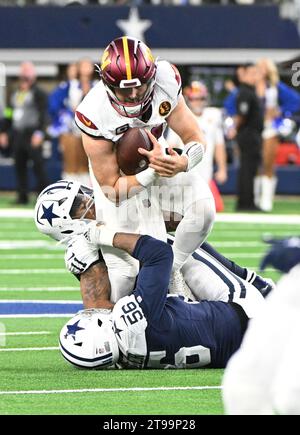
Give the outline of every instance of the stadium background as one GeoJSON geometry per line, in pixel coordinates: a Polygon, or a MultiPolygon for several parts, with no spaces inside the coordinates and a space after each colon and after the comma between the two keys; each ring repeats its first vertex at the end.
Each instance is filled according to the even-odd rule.
{"type": "MultiPolygon", "coordinates": [[[[65,65],[87,56],[97,64],[103,50],[110,40],[125,33],[142,38],[152,48],[155,55],[175,63],[181,73],[184,85],[195,79],[201,79],[208,85],[211,95],[211,104],[221,107],[226,94],[223,81],[233,76],[236,66],[242,63],[255,61],[261,57],[268,57],[275,61],[279,67],[281,77],[287,84],[292,85],[292,67],[300,58],[299,54],[300,40],[297,25],[298,10],[283,8],[288,2],[284,1],[278,5],[266,4],[239,5],[163,6],[143,6],[137,7],[120,6],[54,7],[2,7],[0,17],[0,60],[5,68],[0,68],[6,72],[6,87],[0,87],[3,97],[7,96],[16,79],[20,62],[30,60],[36,64],[40,85],[50,92],[62,77],[65,65]]],[[[284,194],[300,194],[300,177],[298,169],[291,164],[287,167],[279,167],[277,192],[284,194]]],[[[50,181],[60,178],[61,158],[55,142],[45,144],[45,153],[50,181]]],[[[12,160],[1,161],[0,189],[13,189],[15,184],[12,160]]],[[[220,187],[222,192],[228,194],[235,194],[237,162],[230,162],[228,183],[220,187]]],[[[31,176],[31,188],[34,184],[31,176]]]]}
{"type": "MultiPolygon", "coordinates": [[[[7,414],[87,414],[223,414],[220,387],[222,370],[175,371],[151,373],[115,373],[79,372],[66,365],[57,351],[57,332],[66,320],[50,313],[69,312],[66,308],[76,309],[80,301],[78,285],[64,270],[62,250],[35,230],[32,218],[32,203],[24,209],[11,210],[7,192],[14,189],[15,182],[11,159],[1,158],[0,165],[0,333],[0,414],[7,414]],[[50,317],[38,317],[36,309],[50,317]],[[107,389],[104,398],[101,389],[107,389]]],[[[110,40],[125,33],[142,38],[152,48],[155,55],[169,60],[178,66],[185,85],[192,79],[203,79],[209,87],[214,105],[221,106],[224,96],[223,82],[233,75],[236,65],[268,56],[278,64],[282,80],[292,86],[293,65],[300,60],[300,13],[296,2],[272,1],[247,4],[239,4],[163,5],[132,5],[60,7],[0,7],[0,61],[6,74],[6,86],[0,86],[1,95],[4,100],[17,79],[19,63],[26,60],[33,61],[37,67],[40,85],[49,91],[60,81],[65,65],[84,57],[90,57],[94,62],[98,62],[103,49],[110,40]]],[[[277,193],[285,195],[277,198],[273,213],[262,217],[234,215],[232,196],[225,197],[225,214],[219,216],[210,239],[217,248],[234,260],[256,269],[265,249],[262,236],[281,237],[300,234],[300,166],[291,159],[290,164],[278,166],[277,171],[279,179],[277,193]]],[[[57,149],[57,143],[46,144],[45,154],[50,182],[60,178],[61,157],[57,149]]],[[[229,165],[229,180],[220,190],[226,194],[234,194],[238,161],[231,161],[229,165]]],[[[265,275],[278,280],[279,274],[269,268],[265,275]]],[[[15,2],[3,2],[10,5],[15,2]]]]}

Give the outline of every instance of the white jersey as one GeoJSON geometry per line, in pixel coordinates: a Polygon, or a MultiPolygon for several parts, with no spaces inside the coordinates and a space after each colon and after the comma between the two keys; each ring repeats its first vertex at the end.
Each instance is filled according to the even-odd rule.
{"type": "Polygon", "coordinates": [[[161,136],[166,124],[165,119],[173,110],[176,107],[181,90],[181,83],[175,70],[169,62],[165,61],[159,61],[157,66],[156,81],[154,88],[153,99],[151,104],[152,112],[149,120],[145,122],[138,118],[128,118],[121,115],[112,107],[103,82],[101,81],[89,92],[77,108],[75,116],[75,120],[78,127],[85,133],[92,137],[102,139],[110,140],[116,142],[128,128],[146,128],[152,132],[157,137],[161,136]],[[155,129],[160,129],[159,133],[155,134],[155,129]]]}
{"type": "MultiPolygon", "coordinates": [[[[213,107],[206,107],[201,116],[196,116],[199,125],[204,133],[206,141],[206,150],[202,160],[196,167],[197,172],[208,182],[213,178],[213,170],[215,150],[217,146],[224,146],[224,137],[222,125],[222,115],[220,109],[213,107]]],[[[169,129],[167,136],[167,141],[170,145],[178,147],[183,149],[183,144],[180,138],[173,130],[169,129]]]]}
{"type": "Polygon", "coordinates": [[[144,364],[147,355],[146,330],[148,324],[143,312],[134,294],[121,298],[115,305],[112,312],[112,316],[116,338],[123,357],[122,366],[138,368],[142,368],[144,364]]]}
{"type": "Polygon", "coordinates": [[[266,303],[263,313],[255,319],[251,320],[241,347],[230,360],[225,372],[223,380],[223,397],[226,414],[255,415],[277,414],[300,415],[300,350],[299,346],[300,316],[300,264],[298,264],[279,280],[276,290],[272,291],[266,298],[266,303]]]}

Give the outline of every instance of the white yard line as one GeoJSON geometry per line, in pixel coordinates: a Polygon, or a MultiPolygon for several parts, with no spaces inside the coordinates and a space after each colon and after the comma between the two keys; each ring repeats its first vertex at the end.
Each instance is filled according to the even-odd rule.
{"type": "Polygon", "coordinates": [[[62,287],[0,287],[0,292],[3,291],[8,292],[6,291],[13,292],[20,292],[24,291],[39,292],[55,292],[74,291],[79,291],[79,287],[66,287],[60,286],[62,287]]]}
{"type": "Polygon", "coordinates": [[[59,274],[68,273],[68,271],[64,268],[59,268],[57,269],[1,269],[0,271],[0,275],[15,275],[42,274],[46,274],[44,275],[51,274],[59,274]]]}
{"type": "Polygon", "coordinates": [[[51,249],[59,251],[61,251],[65,249],[65,247],[57,245],[55,242],[39,240],[38,239],[36,240],[1,240],[0,243],[0,250],[7,249],[7,250],[18,249],[24,249],[43,248],[51,249]]]}
{"type": "MultiPolygon", "coordinates": [[[[216,222],[235,222],[268,223],[291,224],[300,224],[300,212],[298,215],[278,214],[274,214],[250,213],[217,213],[216,218],[216,222]]],[[[0,209],[0,217],[15,217],[30,218],[34,218],[34,209],[7,209],[0,209]]]]}
{"type": "Polygon", "coordinates": [[[216,222],[225,222],[248,223],[270,223],[279,224],[300,225],[300,210],[298,214],[293,215],[283,214],[282,215],[278,214],[271,215],[265,214],[229,213],[220,213],[216,215],[216,222]]]}
{"type": "Polygon", "coordinates": [[[27,303],[46,304],[63,304],[61,305],[70,304],[78,304],[83,303],[79,300],[31,300],[7,299],[1,299],[0,302],[0,306],[1,304],[12,303],[27,303]]]}
{"type": "Polygon", "coordinates": [[[34,210],[30,209],[19,209],[7,208],[3,208],[5,209],[0,209],[0,217],[17,218],[34,218],[34,210]]]}
{"type": "Polygon", "coordinates": [[[33,260],[48,260],[57,259],[61,260],[63,258],[62,253],[58,253],[56,254],[14,254],[0,255],[0,261],[7,260],[15,260],[20,259],[24,260],[28,259],[33,260]]]}
{"type": "MultiPolygon", "coordinates": [[[[35,239],[38,235],[39,234],[37,230],[31,231],[33,230],[18,231],[15,227],[14,231],[13,229],[9,229],[4,231],[0,231],[0,236],[1,238],[9,236],[12,237],[13,235],[13,239],[23,239],[23,238],[27,240],[30,239],[35,239]]],[[[1,224],[1,229],[3,229],[2,226],[1,224]]]]}
{"type": "Polygon", "coordinates": [[[190,386],[182,387],[142,387],[120,388],[85,388],[81,389],[59,390],[30,390],[8,391],[0,391],[0,395],[13,395],[36,394],[53,394],[76,393],[85,393],[89,392],[93,393],[104,392],[132,392],[155,391],[177,391],[210,390],[218,390],[222,389],[222,386],[190,386]]]}
{"type": "Polygon", "coordinates": [[[48,335],[52,333],[49,331],[29,331],[27,332],[6,332],[0,333],[0,336],[15,336],[32,335],[48,335]]]}
{"type": "Polygon", "coordinates": [[[277,237],[281,237],[298,236],[300,232],[300,229],[295,229],[291,232],[289,228],[285,231],[281,229],[273,231],[274,230],[254,231],[250,231],[244,228],[242,232],[237,233],[237,230],[231,231],[222,229],[216,230],[218,229],[213,229],[211,235],[218,237],[222,236],[222,239],[225,238],[243,239],[244,238],[248,239],[266,237],[266,236],[277,237]]]}
{"type": "Polygon", "coordinates": [[[39,347],[21,348],[1,348],[0,346],[0,352],[9,352],[26,351],[44,351],[55,350],[59,350],[59,347],[39,347]]]}
{"type": "MultiPolygon", "coordinates": [[[[263,253],[238,253],[226,252],[222,252],[222,255],[229,258],[246,258],[244,259],[251,258],[262,258],[263,253]]],[[[1,291],[1,286],[0,289],[1,291]]]]}
{"type": "Polygon", "coordinates": [[[243,241],[222,241],[210,240],[210,242],[213,246],[214,247],[229,247],[234,248],[255,247],[266,247],[266,243],[262,242],[251,241],[247,242],[243,241]]]}
{"type": "Polygon", "coordinates": [[[70,318],[74,316],[74,313],[66,313],[64,314],[0,314],[0,319],[6,318],[7,319],[27,318],[70,318]]]}

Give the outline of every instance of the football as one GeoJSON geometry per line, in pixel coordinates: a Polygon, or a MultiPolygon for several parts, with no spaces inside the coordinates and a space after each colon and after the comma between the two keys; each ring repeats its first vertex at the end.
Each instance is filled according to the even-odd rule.
{"type": "Polygon", "coordinates": [[[116,152],[118,165],[122,172],[126,175],[134,175],[142,171],[147,168],[149,163],[147,158],[138,152],[138,148],[143,148],[150,151],[153,147],[152,143],[149,137],[144,129],[136,128],[129,128],[123,135],[116,143],[116,152]]]}

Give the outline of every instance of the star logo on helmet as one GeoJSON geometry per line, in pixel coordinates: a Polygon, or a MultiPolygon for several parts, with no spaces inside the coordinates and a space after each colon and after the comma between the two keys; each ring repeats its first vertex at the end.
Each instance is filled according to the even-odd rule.
{"type": "Polygon", "coordinates": [[[53,214],[53,209],[54,203],[52,203],[48,208],[43,205],[42,206],[43,210],[43,214],[40,219],[46,219],[51,226],[52,226],[52,220],[56,218],[57,218],[61,217],[59,216],[54,213],[53,214]]]}
{"type": "Polygon", "coordinates": [[[75,337],[77,332],[81,330],[82,330],[86,329],[78,326],[80,320],[79,320],[76,322],[72,325],[67,325],[67,329],[68,329],[67,333],[65,334],[65,338],[66,340],[68,336],[71,336],[75,342],[75,337]]]}

